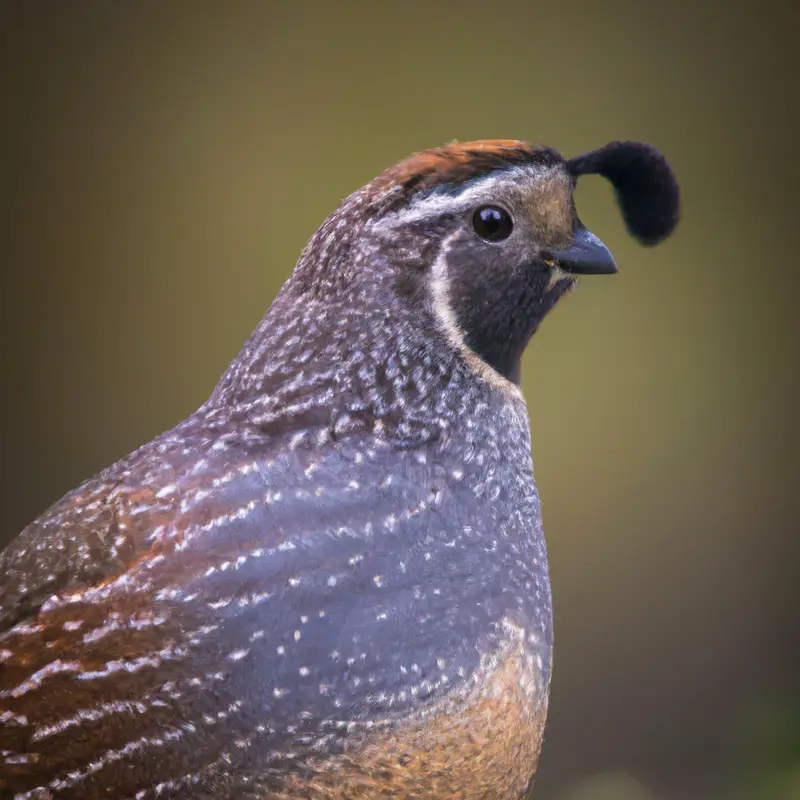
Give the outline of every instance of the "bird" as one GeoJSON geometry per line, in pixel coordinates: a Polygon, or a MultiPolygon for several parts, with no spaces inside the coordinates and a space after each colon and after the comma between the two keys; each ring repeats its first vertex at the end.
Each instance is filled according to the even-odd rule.
{"type": "Polygon", "coordinates": [[[490,800],[525,797],[534,787],[548,711],[553,655],[553,610],[540,502],[534,479],[529,417],[520,385],[523,351],[549,312],[586,275],[617,273],[613,254],[578,217],[573,193],[579,177],[596,173],[611,182],[627,231],[644,246],[658,245],[674,231],[680,215],[678,180],[663,153],[648,143],[618,140],[570,159],[550,147],[521,140],[487,139],[446,144],[406,157],[345,198],[311,237],[271,306],[203,404],[182,421],[67,493],[20,533],[0,554],[0,797],[31,800],[196,798],[490,800]]]}

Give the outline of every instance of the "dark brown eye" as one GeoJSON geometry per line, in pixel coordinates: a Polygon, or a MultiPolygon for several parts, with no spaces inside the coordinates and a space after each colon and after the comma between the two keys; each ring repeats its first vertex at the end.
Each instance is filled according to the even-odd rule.
{"type": "Polygon", "coordinates": [[[472,222],[475,232],[482,238],[491,242],[496,242],[506,239],[511,234],[513,227],[513,222],[509,213],[500,207],[492,206],[481,206],[474,213],[472,222]]]}

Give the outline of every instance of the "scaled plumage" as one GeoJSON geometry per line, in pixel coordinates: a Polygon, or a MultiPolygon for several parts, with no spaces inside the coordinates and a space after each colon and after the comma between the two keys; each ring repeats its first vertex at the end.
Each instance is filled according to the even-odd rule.
{"type": "Polygon", "coordinates": [[[0,556],[0,797],[33,798],[397,798],[484,800],[521,797],[537,766],[547,708],[552,644],[552,610],[538,496],[533,480],[527,415],[517,384],[521,353],[529,336],[570,286],[570,252],[580,244],[582,260],[611,257],[581,226],[571,201],[575,175],[596,170],[613,181],[632,232],[645,242],[664,237],[677,219],[677,192],[666,162],[630,143],[567,162],[553,150],[508,140],[449,145],[410,157],[346,199],[310,240],[293,274],[208,401],[187,419],[69,493],[19,535],[0,556]],[[487,202],[513,215],[513,232],[502,242],[479,240],[469,220],[487,202]]]}

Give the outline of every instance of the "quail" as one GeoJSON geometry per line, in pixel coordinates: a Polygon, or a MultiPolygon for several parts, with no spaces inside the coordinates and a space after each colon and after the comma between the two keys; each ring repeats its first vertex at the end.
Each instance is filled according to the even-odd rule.
{"type": "Polygon", "coordinates": [[[679,216],[678,184],[663,154],[643,142],[616,142],[568,160],[553,149],[516,140],[482,140],[412,154],[345,199],[313,235],[267,313],[204,404],[183,421],[70,492],[21,532],[0,555],[0,796],[22,800],[217,798],[414,798],[418,800],[501,800],[526,796],[537,769],[548,704],[554,631],[546,549],[532,465],[528,417],[519,385],[524,347],[549,311],[584,275],[616,272],[610,250],[580,222],[572,196],[579,175],[595,173],[611,181],[628,231],[644,245],[656,244],[673,232],[679,216]]]}

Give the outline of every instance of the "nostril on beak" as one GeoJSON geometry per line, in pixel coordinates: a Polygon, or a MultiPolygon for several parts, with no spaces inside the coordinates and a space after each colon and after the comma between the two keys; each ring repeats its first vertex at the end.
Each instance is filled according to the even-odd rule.
{"type": "Polygon", "coordinates": [[[573,274],[612,274],[617,272],[617,266],[608,248],[592,233],[584,229],[580,229],[575,233],[572,246],[565,250],[542,250],[541,255],[543,262],[549,266],[555,262],[563,271],[573,274]]]}

